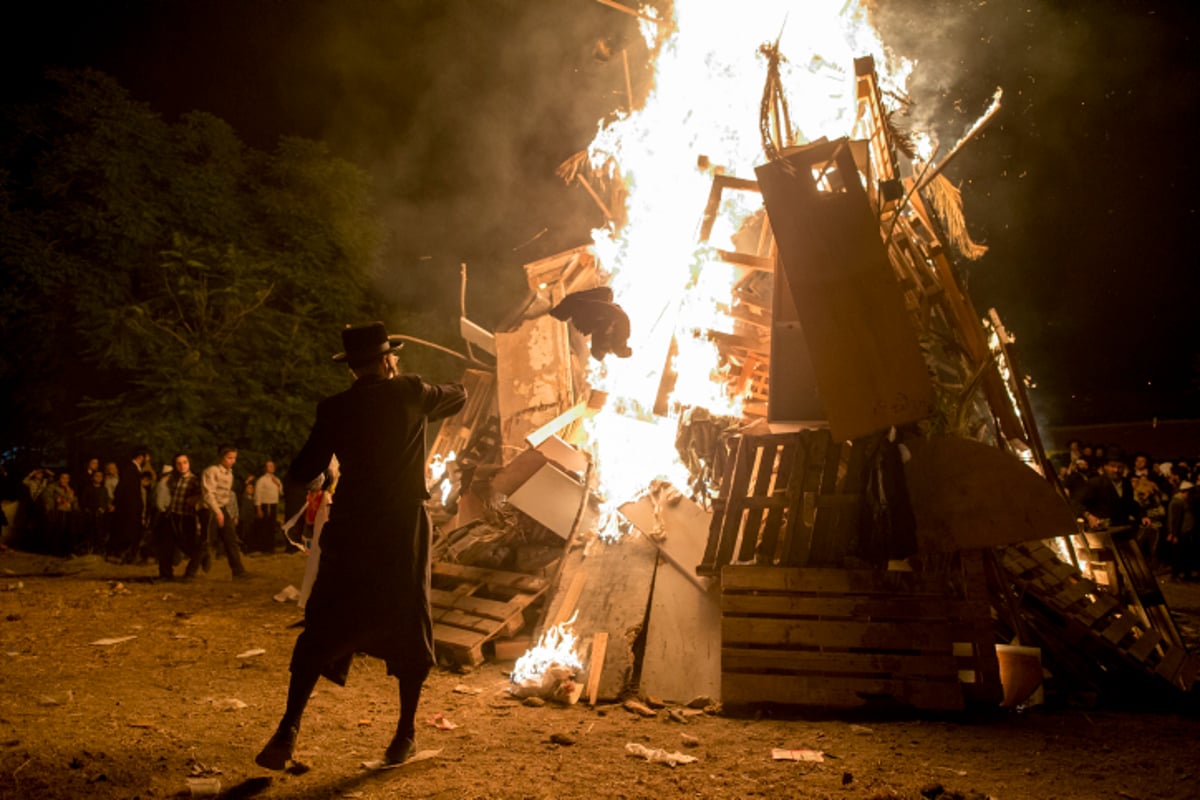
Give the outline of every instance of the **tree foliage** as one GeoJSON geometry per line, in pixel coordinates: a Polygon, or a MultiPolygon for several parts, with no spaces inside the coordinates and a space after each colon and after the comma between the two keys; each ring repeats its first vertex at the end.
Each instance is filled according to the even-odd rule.
{"type": "Polygon", "coordinates": [[[338,328],[347,321],[379,317],[383,308],[370,288],[378,235],[369,208],[369,185],[363,173],[313,141],[283,138],[272,153],[249,149],[222,120],[197,111],[169,124],[101,72],[53,72],[45,101],[12,110],[0,136],[0,261],[5,289],[0,295],[0,387],[12,407],[2,423],[4,448],[71,463],[91,455],[121,454],[135,443],[148,443],[162,460],[182,449],[204,464],[220,442],[233,442],[246,453],[287,461],[307,433],[317,399],[346,385],[343,374],[329,366],[328,356],[339,348],[338,328]]]}

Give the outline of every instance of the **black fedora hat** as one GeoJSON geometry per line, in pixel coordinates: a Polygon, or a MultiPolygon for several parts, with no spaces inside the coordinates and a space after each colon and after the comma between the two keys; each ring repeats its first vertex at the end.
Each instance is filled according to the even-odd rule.
{"type": "Polygon", "coordinates": [[[379,321],[358,325],[347,325],[341,332],[344,351],[333,356],[333,360],[347,362],[352,366],[366,363],[387,353],[395,351],[403,347],[403,341],[397,336],[389,336],[383,323],[379,321]]]}

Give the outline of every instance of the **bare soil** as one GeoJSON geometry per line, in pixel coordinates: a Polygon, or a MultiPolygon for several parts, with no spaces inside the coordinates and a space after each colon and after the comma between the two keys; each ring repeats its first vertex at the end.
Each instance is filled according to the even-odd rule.
{"type": "MultiPolygon", "coordinates": [[[[393,732],[398,707],[395,686],[378,660],[356,662],[346,689],[322,681],[308,709],[296,756],[303,766],[281,774],[256,768],[252,758],[273,730],[284,701],[290,652],[300,614],[294,604],[272,599],[284,587],[301,585],[303,555],[249,556],[252,580],[234,583],[223,560],[193,583],[156,583],[154,566],[116,566],[94,557],[65,560],[6,551],[0,559],[0,798],[169,798],[204,791],[188,779],[215,778],[224,798],[841,798],[852,799],[941,797],[1082,799],[1200,798],[1199,718],[1171,712],[1042,706],[1028,711],[942,718],[730,717],[716,712],[672,722],[668,708],[647,719],[618,706],[527,706],[508,695],[505,663],[467,671],[437,670],[429,678],[420,713],[417,748],[429,757],[391,770],[367,770],[362,764],[380,757],[393,732]],[[671,767],[627,754],[627,743],[695,756],[698,761],[671,767]],[[773,761],[772,748],[821,751],[824,762],[773,761]]],[[[1190,586],[1170,589],[1176,609],[1189,616],[1200,609],[1200,591],[1190,586]]]]}

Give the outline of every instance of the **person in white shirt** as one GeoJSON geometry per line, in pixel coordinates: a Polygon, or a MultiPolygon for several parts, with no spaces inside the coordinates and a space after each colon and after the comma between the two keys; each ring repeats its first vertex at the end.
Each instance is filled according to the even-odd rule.
{"type": "Polygon", "coordinates": [[[253,501],[255,506],[254,543],[247,549],[254,549],[267,553],[272,553],[275,547],[278,506],[283,488],[280,480],[275,473],[275,463],[271,460],[267,460],[264,465],[264,471],[255,484],[253,501]]]}

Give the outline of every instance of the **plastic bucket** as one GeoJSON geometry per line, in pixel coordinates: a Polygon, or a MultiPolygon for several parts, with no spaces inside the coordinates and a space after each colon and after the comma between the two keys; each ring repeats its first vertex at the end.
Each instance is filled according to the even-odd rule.
{"type": "Polygon", "coordinates": [[[997,644],[996,648],[1003,695],[1002,707],[1010,708],[1025,704],[1041,686],[1043,677],[1040,648],[1023,646],[997,644]]]}

